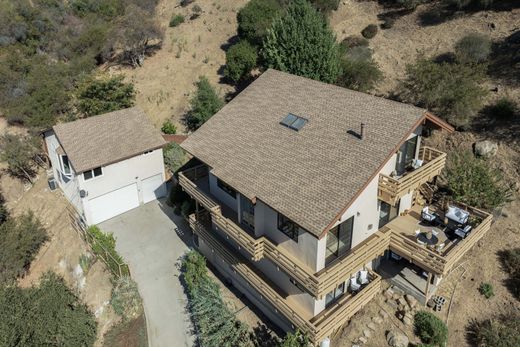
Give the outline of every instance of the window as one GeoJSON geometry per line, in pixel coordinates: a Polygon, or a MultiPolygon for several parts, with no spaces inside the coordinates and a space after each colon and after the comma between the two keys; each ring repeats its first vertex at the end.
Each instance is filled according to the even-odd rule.
{"type": "Polygon", "coordinates": [[[236,190],[221,180],[217,178],[217,185],[220,189],[224,191],[231,196],[231,197],[236,198],[236,190]]]}
{"type": "Polygon", "coordinates": [[[85,171],[83,174],[84,179],[85,181],[91,179],[95,177],[101,176],[103,174],[102,169],[101,167],[98,167],[91,170],[85,171]]]}
{"type": "Polygon", "coordinates": [[[278,229],[295,241],[298,242],[299,226],[288,218],[283,215],[279,213],[278,214],[278,229]]]}
{"type": "Polygon", "coordinates": [[[60,156],[61,160],[61,163],[60,161],[62,171],[64,175],[71,175],[71,169],[69,161],[67,155],[62,155],[60,156]]]}
{"type": "Polygon", "coordinates": [[[308,122],[308,120],[302,117],[297,116],[293,114],[290,113],[279,123],[291,129],[298,131],[308,122]]]}
{"type": "Polygon", "coordinates": [[[354,216],[351,217],[351,218],[333,228],[329,231],[327,235],[326,248],[326,262],[327,264],[334,260],[340,256],[346,253],[351,249],[353,228],[354,216]]]}
{"type": "Polygon", "coordinates": [[[393,206],[383,201],[379,201],[380,206],[379,219],[379,228],[381,228],[389,222],[398,216],[398,215],[400,200],[393,206]]]}
{"type": "Polygon", "coordinates": [[[326,295],[325,306],[326,307],[330,306],[332,304],[337,301],[337,299],[343,295],[345,290],[345,284],[344,282],[337,287],[337,288],[326,295]]]}

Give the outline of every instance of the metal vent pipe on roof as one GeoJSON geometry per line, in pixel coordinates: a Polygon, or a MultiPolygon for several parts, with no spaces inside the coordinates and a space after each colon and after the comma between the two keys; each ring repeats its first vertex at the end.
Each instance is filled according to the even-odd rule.
{"type": "Polygon", "coordinates": [[[364,137],[365,129],[365,124],[363,123],[361,123],[360,136],[361,141],[364,137]]]}

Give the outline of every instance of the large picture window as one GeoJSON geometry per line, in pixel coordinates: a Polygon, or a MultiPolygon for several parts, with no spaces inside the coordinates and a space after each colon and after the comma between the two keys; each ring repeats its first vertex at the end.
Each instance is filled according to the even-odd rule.
{"type": "Polygon", "coordinates": [[[278,229],[292,239],[297,242],[298,241],[299,227],[298,225],[291,220],[285,216],[279,213],[278,214],[278,229]]]}
{"type": "Polygon", "coordinates": [[[61,168],[64,175],[71,175],[71,169],[69,160],[67,155],[62,155],[60,156],[61,162],[61,168]]]}
{"type": "Polygon", "coordinates": [[[325,306],[326,308],[332,304],[337,301],[337,299],[343,295],[345,291],[345,283],[343,282],[334,290],[330,292],[326,295],[325,306]]]}

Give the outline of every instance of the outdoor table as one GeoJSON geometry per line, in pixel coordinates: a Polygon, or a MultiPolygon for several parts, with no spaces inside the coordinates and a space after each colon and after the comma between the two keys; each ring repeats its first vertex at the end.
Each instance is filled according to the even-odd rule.
{"type": "Polygon", "coordinates": [[[428,246],[435,246],[439,241],[438,237],[432,234],[434,233],[430,232],[422,232],[417,235],[417,240],[422,242],[426,244],[428,246]]]}

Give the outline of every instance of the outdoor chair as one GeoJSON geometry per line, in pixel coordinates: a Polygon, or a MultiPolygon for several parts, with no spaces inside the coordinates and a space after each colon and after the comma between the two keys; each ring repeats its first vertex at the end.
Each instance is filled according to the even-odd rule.
{"type": "Polygon", "coordinates": [[[418,159],[414,159],[412,162],[412,168],[416,170],[416,169],[420,168],[423,164],[423,160],[418,159]]]}
{"type": "Polygon", "coordinates": [[[444,248],[445,247],[445,243],[443,243],[436,245],[436,248],[435,248],[437,252],[441,252],[444,248]]]}
{"type": "Polygon", "coordinates": [[[457,228],[454,233],[456,233],[454,234],[462,239],[463,239],[468,236],[472,228],[470,225],[466,225],[465,227],[461,228],[457,228]]]}
{"type": "Polygon", "coordinates": [[[425,242],[418,239],[417,238],[417,243],[423,246],[427,245],[426,244],[425,242]]]}
{"type": "Polygon", "coordinates": [[[369,283],[368,272],[369,271],[364,270],[360,270],[358,274],[359,284],[364,285],[369,283]]]}
{"type": "Polygon", "coordinates": [[[434,213],[429,211],[429,206],[427,206],[423,208],[421,214],[421,218],[425,221],[431,224],[433,224],[435,223],[437,219],[437,215],[434,213]]]}
{"type": "Polygon", "coordinates": [[[432,236],[433,234],[436,238],[439,234],[439,232],[437,230],[433,229],[432,230],[432,236]]]}
{"type": "Polygon", "coordinates": [[[350,278],[350,288],[353,293],[355,293],[359,291],[361,287],[361,286],[357,281],[357,276],[355,275],[350,278]]]}
{"type": "Polygon", "coordinates": [[[416,237],[422,232],[421,229],[416,229],[415,231],[415,235],[416,237]]]}

